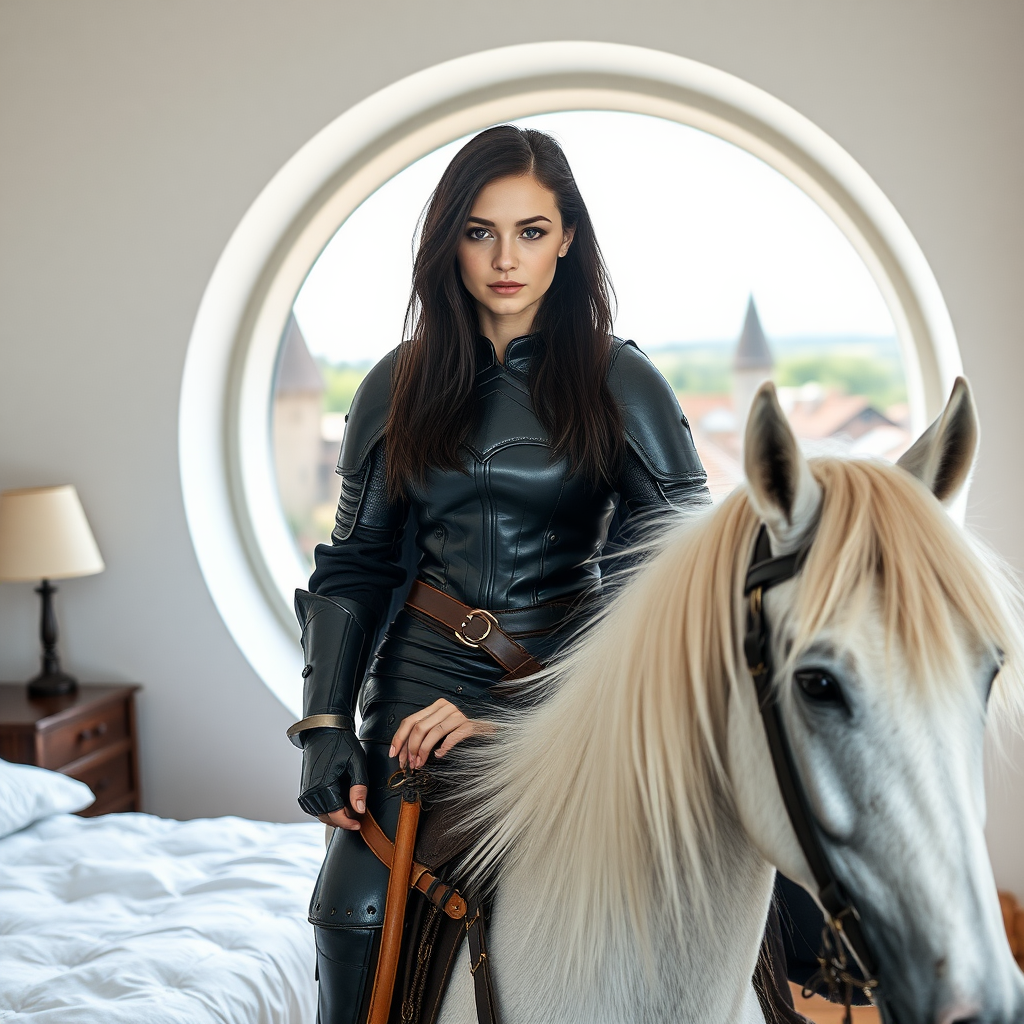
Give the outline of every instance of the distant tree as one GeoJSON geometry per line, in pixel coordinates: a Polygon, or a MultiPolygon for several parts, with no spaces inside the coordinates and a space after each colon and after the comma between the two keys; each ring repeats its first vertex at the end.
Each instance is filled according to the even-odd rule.
{"type": "Polygon", "coordinates": [[[866,396],[875,407],[882,411],[891,405],[906,401],[906,388],[901,366],[898,361],[853,353],[827,352],[807,353],[779,358],[774,378],[780,386],[798,386],[812,382],[853,395],[866,396]]]}
{"type": "Polygon", "coordinates": [[[368,363],[330,363],[325,360],[317,360],[326,386],[323,398],[325,412],[340,413],[347,413],[356,390],[372,365],[368,363]]]}
{"type": "Polygon", "coordinates": [[[731,352],[721,348],[719,351],[697,350],[655,351],[651,354],[652,360],[676,392],[695,394],[725,394],[731,390],[731,352]]]}

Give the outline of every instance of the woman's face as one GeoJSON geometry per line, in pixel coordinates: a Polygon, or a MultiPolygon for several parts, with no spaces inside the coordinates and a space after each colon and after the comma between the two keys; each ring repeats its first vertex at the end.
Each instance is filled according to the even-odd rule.
{"type": "Polygon", "coordinates": [[[553,193],[544,187],[531,175],[497,178],[479,192],[472,206],[457,253],[462,280],[477,303],[482,321],[494,318],[516,322],[528,315],[531,320],[554,277],[558,259],[567,253],[574,231],[564,229],[553,193]]]}

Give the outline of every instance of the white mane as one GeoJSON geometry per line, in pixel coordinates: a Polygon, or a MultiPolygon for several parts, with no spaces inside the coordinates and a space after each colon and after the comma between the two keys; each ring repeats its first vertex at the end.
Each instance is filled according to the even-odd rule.
{"type": "MultiPolygon", "coordinates": [[[[534,708],[501,718],[494,740],[465,751],[459,758],[479,840],[465,861],[470,871],[483,874],[513,863],[535,892],[536,919],[528,923],[537,943],[557,942],[564,971],[579,977],[601,970],[610,955],[647,936],[653,920],[683,943],[682,922],[715,914],[706,894],[727,875],[730,837],[715,836],[720,809],[732,803],[725,748],[728,705],[735,687],[751,685],[739,648],[743,580],[758,522],[742,488],[715,508],[679,519],[664,531],[653,553],[571,650],[538,679],[534,692],[543,697],[534,708]]],[[[825,493],[818,532],[800,580],[795,651],[835,616],[873,592],[879,595],[888,643],[901,645],[915,679],[928,686],[964,685],[950,668],[959,656],[954,638],[958,628],[1002,651],[1006,659],[992,702],[1004,708],[1020,704],[1024,642],[1021,591],[997,561],[955,527],[936,500],[902,469],[880,463],[823,459],[810,464],[825,493]]]]}

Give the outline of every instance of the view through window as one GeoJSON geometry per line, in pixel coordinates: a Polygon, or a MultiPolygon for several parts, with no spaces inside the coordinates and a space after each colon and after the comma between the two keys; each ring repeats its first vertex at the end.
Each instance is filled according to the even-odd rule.
{"type": "MultiPolygon", "coordinates": [[[[706,133],[658,117],[605,111],[570,111],[521,119],[515,123],[553,133],[562,143],[586,201],[607,261],[617,298],[616,334],[636,341],[669,380],[690,423],[715,498],[725,495],[741,480],[740,435],[751,397],[762,380],[773,379],[796,433],[809,454],[833,452],[896,459],[910,443],[909,414],[902,361],[891,317],[868,270],[834,222],[792,182],[747,152],[706,133]]],[[[340,483],[334,472],[350,400],[369,367],[399,343],[410,284],[415,230],[420,214],[447,163],[465,140],[460,139],[419,160],[379,188],[341,226],[312,268],[294,304],[278,356],[272,414],[273,455],[282,506],[299,550],[310,563],[314,545],[329,539],[340,483]]]]}

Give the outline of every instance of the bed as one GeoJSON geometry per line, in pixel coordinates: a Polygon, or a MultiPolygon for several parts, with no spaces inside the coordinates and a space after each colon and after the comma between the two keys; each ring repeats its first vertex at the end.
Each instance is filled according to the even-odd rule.
{"type": "MultiPolygon", "coordinates": [[[[232,817],[177,821],[139,813],[111,814],[86,819],[70,813],[48,813],[0,838],[0,1023],[18,1024],[313,1024],[317,1013],[312,929],[306,921],[306,905],[325,850],[321,824],[276,824],[232,817]]],[[[43,771],[0,763],[0,783],[9,769],[43,771]]]]}

